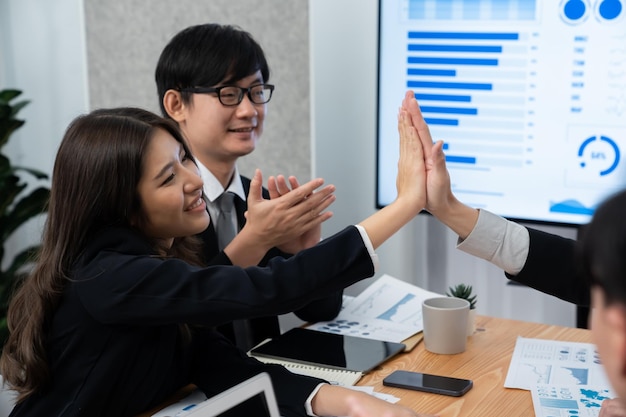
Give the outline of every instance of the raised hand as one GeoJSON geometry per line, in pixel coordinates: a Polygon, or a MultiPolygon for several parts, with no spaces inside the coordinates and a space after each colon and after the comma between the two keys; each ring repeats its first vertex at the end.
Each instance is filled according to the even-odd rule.
{"type": "MultiPolygon", "coordinates": [[[[321,237],[321,222],[290,240],[278,245],[278,248],[284,252],[294,254],[302,250],[313,246],[319,242],[321,237]]],[[[288,179],[289,184],[283,175],[279,175],[275,177],[271,176],[268,179],[268,189],[270,194],[270,198],[273,199],[283,196],[300,186],[300,185],[295,176],[290,176],[288,179]]],[[[312,196],[310,195],[305,197],[307,200],[312,196]]]]}
{"type": "Polygon", "coordinates": [[[417,129],[412,125],[410,114],[401,107],[398,115],[399,149],[398,172],[396,179],[397,197],[393,202],[361,222],[360,225],[364,227],[374,248],[376,248],[394,234],[403,226],[412,219],[424,208],[427,196],[425,183],[426,179],[424,164],[423,146],[418,135],[417,129]]]}
{"type": "Polygon", "coordinates": [[[409,91],[405,97],[402,106],[410,115],[412,124],[416,130],[424,151],[424,158],[426,174],[426,183],[427,195],[426,210],[434,214],[441,208],[448,204],[454,196],[452,195],[450,177],[445,164],[445,156],[442,149],[443,145],[442,141],[434,143],[428,127],[422,115],[417,102],[412,91],[409,91]]]}
{"type": "Polygon", "coordinates": [[[445,156],[443,152],[443,142],[439,141],[433,144],[433,140],[428,127],[422,115],[412,90],[406,94],[401,108],[410,114],[411,124],[416,130],[423,149],[426,178],[426,190],[427,198],[424,208],[449,227],[463,239],[470,233],[476,223],[478,216],[478,211],[460,202],[452,192],[449,173],[446,167],[445,156]]]}
{"type": "Polygon", "coordinates": [[[257,169],[251,183],[248,198],[248,210],[245,214],[247,220],[244,227],[224,250],[234,265],[243,266],[256,265],[271,247],[284,245],[291,241],[291,247],[294,247],[293,240],[300,239],[309,231],[318,227],[332,216],[332,212],[325,211],[335,200],[333,185],[323,186],[323,179],[315,179],[299,186],[285,194],[268,200],[262,197],[262,176],[261,171],[257,169]]]}

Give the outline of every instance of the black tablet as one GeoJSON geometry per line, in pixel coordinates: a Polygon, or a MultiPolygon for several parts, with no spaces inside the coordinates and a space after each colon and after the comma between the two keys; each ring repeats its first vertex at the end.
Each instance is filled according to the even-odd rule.
{"type": "Polygon", "coordinates": [[[405,345],[401,343],[374,340],[339,334],[322,332],[303,328],[294,328],[268,342],[254,348],[249,352],[253,356],[264,357],[332,368],[363,372],[367,372],[391,357],[404,350],[405,345]]]}

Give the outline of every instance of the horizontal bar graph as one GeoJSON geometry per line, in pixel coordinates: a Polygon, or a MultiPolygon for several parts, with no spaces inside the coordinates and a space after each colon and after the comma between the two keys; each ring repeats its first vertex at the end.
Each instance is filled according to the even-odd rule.
{"type": "Polygon", "coordinates": [[[475,157],[467,156],[462,156],[446,155],[446,162],[453,163],[476,164],[476,159],[475,157]]]}
{"type": "Polygon", "coordinates": [[[418,75],[435,76],[452,77],[456,76],[457,72],[456,70],[442,69],[415,68],[409,68],[406,75],[418,75]]]}
{"type": "Polygon", "coordinates": [[[459,124],[459,120],[457,119],[438,118],[428,117],[424,117],[424,121],[425,120],[427,124],[432,125],[456,126],[460,125],[459,124]]]}
{"type": "Polygon", "coordinates": [[[478,111],[476,108],[460,108],[448,107],[426,106],[421,106],[420,108],[422,113],[431,113],[452,114],[475,115],[477,115],[478,111]]]}
{"type": "Polygon", "coordinates": [[[501,32],[454,32],[410,31],[408,34],[409,39],[431,39],[478,40],[519,40],[519,33],[501,32]]]}
{"type": "Polygon", "coordinates": [[[455,58],[433,57],[421,57],[409,56],[408,59],[408,64],[435,64],[458,65],[470,65],[493,66],[498,66],[498,59],[480,58],[455,58]]]}
{"type": "Polygon", "coordinates": [[[473,52],[478,53],[502,53],[502,46],[492,46],[470,45],[451,45],[429,44],[408,44],[408,51],[423,51],[446,52],[460,52],[469,53],[473,52]]]}
{"type": "MultiPolygon", "coordinates": [[[[514,31],[422,31],[408,30],[406,37],[406,87],[413,90],[425,120],[429,125],[435,139],[446,140],[446,160],[451,168],[488,170],[494,167],[522,167],[524,154],[520,147],[496,147],[492,145],[505,143],[518,144],[524,141],[527,96],[528,64],[527,54],[530,48],[526,41],[527,34],[514,31]]],[[[524,0],[513,3],[500,0],[510,6],[522,4],[524,0]]],[[[481,6],[496,4],[485,0],[480,0],[481,6]]],[[[446,5],[446,0],[438,0],[436,6],[446,5]]],[[[428,3],[412,1],[414,7],[428,3]]],[[[461,0],[457,0],[457,10],[461,0]]]]}
{"type": "Polygon", "coordinates": [[[427,94],[423,93],[415,92],[415,97],[418,101],[427,100],[440,101],[463,102],[470,102],[473,98],[469,95],[462,95],[440,94],[427,94]]]}
{"type": "Polygon", "coordinates": [[[422,81],[407,81],[407,87],[412,88],[425,88],[448,89],[478,90],[492,90],[494,85],[487,83],[475,83],[453,82],[422,81]]]}

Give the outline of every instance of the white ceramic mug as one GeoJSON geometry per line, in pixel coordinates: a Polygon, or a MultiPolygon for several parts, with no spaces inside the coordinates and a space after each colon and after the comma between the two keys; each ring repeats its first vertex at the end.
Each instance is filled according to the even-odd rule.
{"type": "Polygon", "coordinates": [[[454,297],[438,297],[424,300],[422,306],[423,328],[425,347],[428,351],[439,354],[455,354],[463,352],[466,348],[467,336],[467,327],[470,303],[467,300],[454,297]]]}

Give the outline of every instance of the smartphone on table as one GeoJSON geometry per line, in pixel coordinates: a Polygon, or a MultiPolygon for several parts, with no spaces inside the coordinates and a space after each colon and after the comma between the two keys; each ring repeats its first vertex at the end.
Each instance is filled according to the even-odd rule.
{"type": "Polygon", "coordinates": [[[387,386],[427,392],[453,396],[461,396],[471,389],[473,385],[472,380],[449,377],[401,370],[397,370],[388,376],[383,380],[383,385],[387,386]]]}

